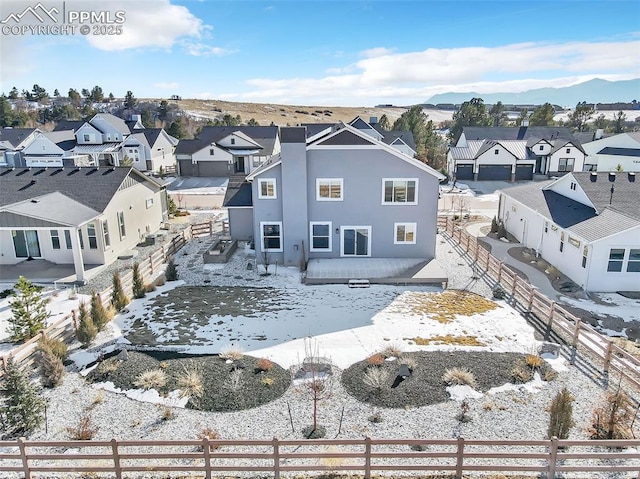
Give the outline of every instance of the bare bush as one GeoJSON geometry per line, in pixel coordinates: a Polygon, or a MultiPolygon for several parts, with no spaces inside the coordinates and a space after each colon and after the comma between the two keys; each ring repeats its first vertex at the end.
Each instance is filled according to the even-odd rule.
{"type": "Polygon", "coordinates": [[[476,386],[476,382],[474,374],[470,371],[466,369],[458,368],[451,368],[446,370],[442,378],[445,383],[449,385],[467,385],[473,388],[477,387],[476,386]]]}
{"type": "Polygon", "coordinates": [[[230,345],[221,348],[219,355],[222,359],[231,360],[233,361],[242,359],[244,355],[242,350],[239,346],[230,345]]]}
{"type": "Polygon", "coordinates": [[[385,386],[388,382],[390,377],[390,373],[385,369],[380,368],[376,367],[370,367],[366,369],[364,375],[363,382],[368,386],[378,390],[385,386]]]}
{"type": "Polygon", "coordinates": [[[155,389],[157,390],[165,386],[167,377],[164,371],[160,369],[156,369],[154,370],[149,370],[142,373],[138,376],[134,382],[134,385],[141,388],[146,390],[151,389],[155,389]]]}

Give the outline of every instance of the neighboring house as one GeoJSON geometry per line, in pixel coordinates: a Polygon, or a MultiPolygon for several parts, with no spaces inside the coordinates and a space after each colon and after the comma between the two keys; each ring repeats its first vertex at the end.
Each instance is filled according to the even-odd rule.
{"type": "Polygon", "coordinates": [[[549,176],[560,176],[572,171],[583,171],[585,157],[585,153],[579,141],[573,137],[569,129],[561,127],[464,127],[462,132],[455,146],[450,147],[448,154],[448,173],[457,180],[500,180],[507,181],[532,180],[534,173],[549,176]]]}
{"type": "Polygon", "coordinates": [[[124,155],[130,159],[134,168],[144,171],[160,172],[161,168],[163,172],[175,169],[176,162],[175,150],[180,141],[171,136],[162,128],[145,128],[143,129],[135,129],[133,133],[127,137],[123,144],[124,155]]]}
{"type": "Polygon", "coordinates": [[[534,249],[546,260],[588,292],[640,291],[640,184],[635,173],[573,172],[559,179],[533,183],[506,189],[500,192],[499,218],[509,232],[525,246],[534,249]]]}
{"type": "Polygon", "coordinates": [[[391,146],[397,150],[413,158],[417,153],[415,144],[412,132],[408,131],[387,131],[382,129],[378,123],[376,117],[371,117],[368,123],[358,116],[348,124],[373,137],[377,140],[385,143],[391,146]]]}
{"type": "Polygon", "coordinates": [[[168,216],[165,187],[131,167],[90,168],[0,168],[0,265],[17,264],[28,259],[43,259],[60,264],[74,264],[78,281],[83,282],[85,278],[85,265],[109,264],[125,251],[133,247],[151,233],[157,231],[168,216]]]}
{"type": "Polygon", "coordinates": [[[184,176],[217,177],[230,177],[236,174],[245,175],[250,173],[273,156],[280,152],[280,141],[278,135],[278,126],[211,126],[203,128],[196,139],[180,141],[176,149],[179,175],[184,176]]]}
{"type": "Polygon", "coordinates": [[[310,142],[306,127],[280,128],[281,152],[247,176],[245,183],[239,180],[230,182],[224,202],[229,212],[230,233],[233,239],[254,240],[256,256],[273,263],[298,266],[312,258],[417,258],[432,259],[435,255],[438,185],[443,176],[431,168],[350,125],[343,125],[339,128],[326,128],[323,137],[317,131],[310,142]]]}
{"type": "Polygon", "coordinates": [[[585,162],[593,171],[629,171],[640,172],[640,132],[629,132],[614,135],[587,142],[582,145],[587,155],[585,162]]]}
{"type": "Polygon", "coordinates": [[[0,166],[18,166],[23,165],[22,155],[22,151],[27,144],[31,142],[40,130],[33,128],[2,128],[0,131],[0,166]]]}

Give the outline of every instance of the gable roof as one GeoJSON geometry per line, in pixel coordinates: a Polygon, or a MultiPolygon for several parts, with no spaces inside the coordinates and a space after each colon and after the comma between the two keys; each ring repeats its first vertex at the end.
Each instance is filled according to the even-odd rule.
{"type": "Polygon", "coordinates": [[[103,119],[106,121],[117,130],[124,135],[127,135],[131,133],[129,127],[124,120],[111,114],[107,113],[98,113],[89,121],[94,127],[101,131],[93,122],[98,118],[103,119]]]}
{"type": "Polygon", "coordinates": [[[473,160],[487,151],[498,145],[500,145],[517,159],[521,160],[533,158],[524,140],[488,140],[473,140],[467,141],[467,147],[451,147],[450,151],[453,159],[458,160],[473,160]]]}
{"type": "Polygon", "coordinates": [[[70,130],[74,132],[80,128],[86,122],[83,120],[60,120],[54,128],[53,131],[57,131],[70,130]]]}
{"type": "Polygon", "coordinates": [[[0,142],[6,142],[12,146],[13,148],[17,148],[20,144],[23,141],[37,129],[34,128],[2,128],[0,131],[0,142]]]}
{"type": "Polygon", "coordinates": [[[241,132],[263,148],[260,154],[268,156],[273,154],[278,134],[278,126],[205,126],[201,130],[197,138],[190,140],[181,140],[178,144],[176,150],[176,154],[193,154],[226,137],[235,132],[241,132]]]}
{"type": "Polygon", "coordinates": [[[98,212],[103,212],[125,179],[131,175],[142,181],[147,181],[156,185],[158,184],[130,167],[104,168],[13,168],[1,167],[0,172],[0,207],[2,207],[56,192],[59,192],[77,202],[98,212]]]}
{"type": "Polygon", "coordinates": [[[471,126],[464,126],[463,130],[466,140],[471,140],[476,139],[480,140],[484,139],[497,140],[527,140],[532,137],[536,138],[536,142],[543,138],[549,140],[559,138],[574,140],[573,135],[569,129],[565,127],[529,127],[525,126],[517,127],[493,127],[471,126]]]}
{"type": "Polygon", "coordinates": [[[314,145],[331,145],[329,146],[338,145],[345,146],[368,145],[375,145],[376,139],[365,133],[363,134],[367,136],[367,138],[357,134],[354,131],[343,128],[330,135],[319,139],[312,143],[314,145]]]}
{"type": "Polygon", "coordinates": [[[376,130],[380,132],[381,135],[383,135],[382,140],[385,143],[391,145],[398,140],[403,142],[410,148],[414,151],[416,151],[416,147],[414,139],[412,132],[408,131],[395,130],[393,131],[386,131],[376,128],[376,130]]]}

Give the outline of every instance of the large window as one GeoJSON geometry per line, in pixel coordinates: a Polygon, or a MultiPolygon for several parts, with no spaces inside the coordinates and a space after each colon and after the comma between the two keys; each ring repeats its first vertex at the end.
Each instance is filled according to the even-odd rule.
{"type": "Polygon", "coordinates": [[[586,245],[583,249],[581,266],[583,267],[581,268],[586,268],[587,261],[588,257],[588,248],[586,245]]]}
{"type": "Polygon", "coordinates": [[[418,179],[383,179],[383,204],[417,204],[417,199],[418,179]]]}
{"type": "Polygon", "coordinates": [[[97,249],[97,235],[95,222],[87,225],[87,233],[89,244],[89,248],[92,249],[97,249]]]}
{"type": "Polygon", "coordinates": [[[103,233],[104,247],[106,249],[111,246],[110,245],[110,235],[109,230],[108,223],[107,219],[102,222],[103,233]]]}
{"type": "Polygon", "coordinates": [[[627,265],[626,272],[640,272],[640,249],[630,249],[627,265]]]}
{"type": "Polygon", "coordinates": [[[328,252],[332,251],[332,222],[310,222],[310,241],[311,243],[310,252],[328,252]]]}
{"type": "Polygon", "coordinates": [[[417,223],[394,223],[394,244],[416,244],[416,235],[417,223]]]}
{"type": "Polygon", "coordinates": [[[261,222],[260,224],[262,240],[262,251],[282,252],[282,222],[261,222]]]}
{"type": "Polygon", "coordinates": [[[277,199],[276,184],[276,178],[266,178],[264,179],[258,179],[258,198],[263,199],[277,199]]]}
{"type": "Polygon", "coordinates": [[[574,158],[560,158],[559,161],[558,171],[561,172],[569,172],[573,171],[574,165],[574,158]]]}
{"type": "Polygon", "coordinates": [[[50,230],[51,240],[53,249],[61,249],[60,239],[58,230],[50,230]]]}
{"type": "Polygon", "coordinates": [[[317,201],[343,201],[343,178],[318,178],[316,181],[316,197],[317,201]]]}
{"type": "Polygon", "coordinates": [[[565,234],[563,231],[560,236],[560,241],[559,248],[560,252],[563,252],[564,248],[565,238],[565,234]]]}
{"type": "Polygon", "coordinates": [[[621,272],[625,254],[625,249],[610,249],[609,259],[607,269],[608,272],[621,272]]]}
{"type": "Polygon", "coordinates": [[[126,237],[126,231],[125,224],[124,213],[125,212],[121,211],[117,213],[118,225],[119,229],[120,239],[122,239],[126,237]]]}
{"type": "Polygon", "coordinates": [[[70,230],[64,230],[65,242],[67,250],[68,249],[72,249],[71,232],[70,230]]]}

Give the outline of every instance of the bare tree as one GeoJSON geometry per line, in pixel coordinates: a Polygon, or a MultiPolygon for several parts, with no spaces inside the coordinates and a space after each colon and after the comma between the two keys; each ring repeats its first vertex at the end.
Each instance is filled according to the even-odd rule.
{"type": "Polygon", "coordinates": [[[320,401],[328,399],[332,396],[333,384],[332,368],[330,359],[320,356],[318,344],[309,340],[305,340],[305,356],[302,362],[296,369],[295,377],[298,381],[298,387],[300,391],[311,399],[313,406],[313,423],[303,429],[303,433],[306,438],[317,438],[324,437],[326,432],[324,427],[318,424],[318,405],[320,401]]]}

